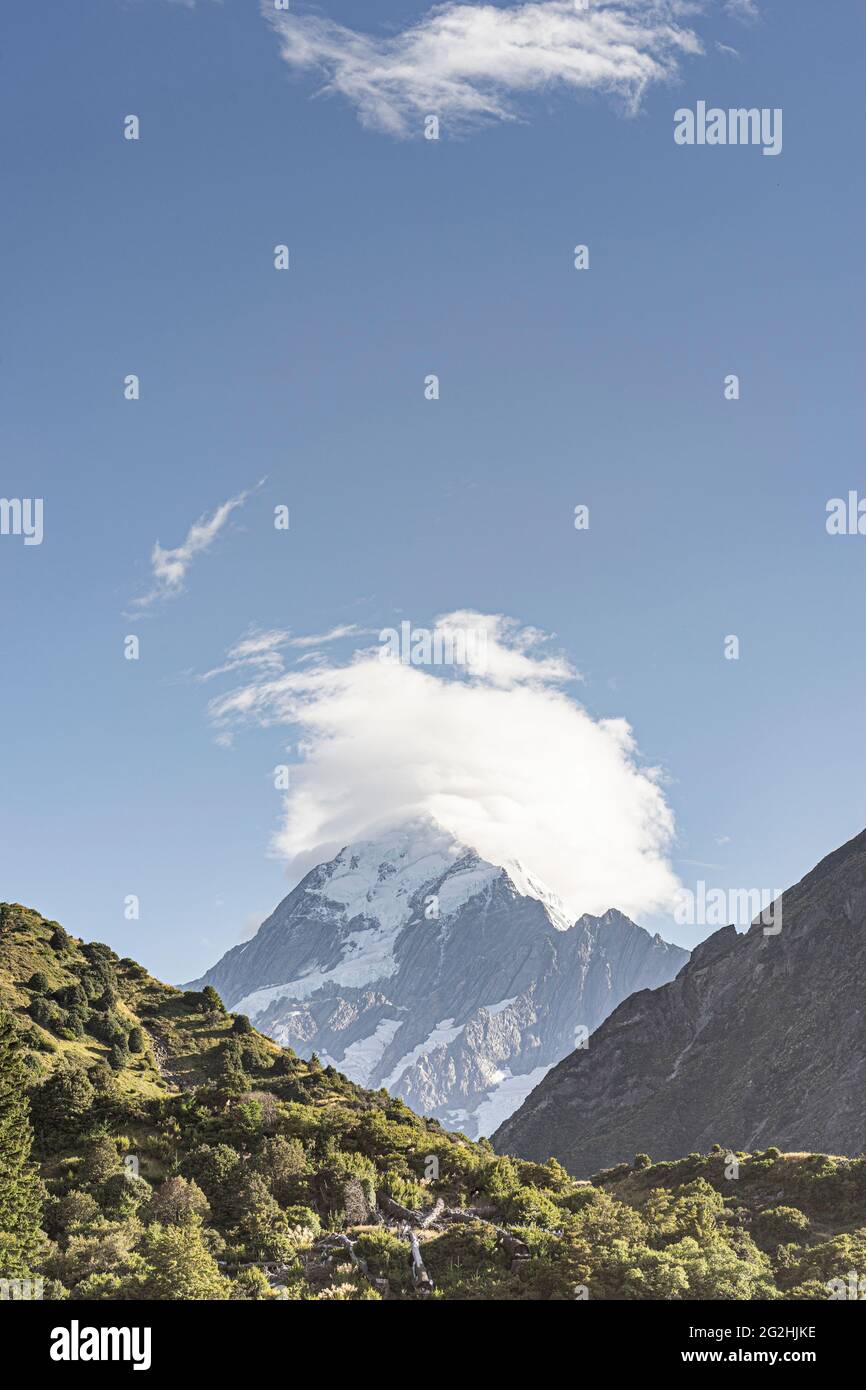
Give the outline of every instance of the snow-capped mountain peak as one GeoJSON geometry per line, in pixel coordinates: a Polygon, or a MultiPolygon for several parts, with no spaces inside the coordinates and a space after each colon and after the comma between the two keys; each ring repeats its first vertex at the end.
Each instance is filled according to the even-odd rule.
{"type": "Polygon", "coordinates": [[[518,892],[527,897],[534,898],[543,904],[556,930],[568,931],[573,923],[562,900],[518,860],[514,859],[506,862],[505,869],[518,892]]]}
{"type": "Polygon", "coordinates": [[[495,866],[428,818],[415,818],[352,843],[305,876],[262,925],[253,940],[232,949],[192,988],[213,984],[231,1009],[250,1015],[260,1029],[306,1056],[314,1052],[360,1084],[388,1089],[414,1107],[472,1135],[489,1132],[517,1107],[540,1078],[632,990],[662,984],[675,975],[688,954],[653,937],[617,913],[618,928],[600,931],[601,919],[583,918],[573,925],[557,896],[520,862],[495,866]]]}
{"type": "Polygon", "coordinates": [[[322,866],[319,885],[313,890],[330,903],[339,904],[349,921],[361,917],[375,920],[385,929],[404,924],[420,896],[448,879],[447,893],[439,895],[438,911],[454,911],[493,879],[499,871],[480,860],[475,851],[465,847],[431,820],[415,819],[408,823],[369,839],[345,847],[328,866],[322,866]]]}

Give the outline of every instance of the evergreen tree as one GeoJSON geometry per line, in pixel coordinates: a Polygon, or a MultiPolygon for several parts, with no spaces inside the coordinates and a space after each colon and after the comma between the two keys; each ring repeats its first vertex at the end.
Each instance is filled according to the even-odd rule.
{"type": "Polygon", "coordinates": [[[218,1013],[225,1013],[225,1007],[217,991],[211,985],[207,985],[201,993],[201,995],[205,1012],[218,1013]]]}
{"type": "Polygon", "coordinates": [[[308,1170],[307,1156],[300,1140],[277,1135],[264,1141],[255,1161],[255,1168],[265,1179],[278,1202],[286,1205],[296,1199],[299,1189],[299,1182],[308,1170]]]}
{"type": "Polygon", "coordinates": [[[98,1095],[114,1095],[116,1091],[116,1082],[111,1069],[105,1061],[98,1061],[87,1070],[87,1078],[98,1095]]]}
{"type": "Polygon", "coordinates": [[[230,1037],[222,1045],[219,1053],[223,1076],[243,1078],[244,1074],[244,1053],[242,1045],[236,1037],[230,1037]]]}
{"type": "Polygon", "coordinates": [[[50,943],[52,949],[59,954],[68,950],[71,944],[69,936],[61,926],[56,925],[51,936],[50,943]]]}
{"type": "Polygon", "coordinates": [[[35,1092],[33,1098],[33,1119],[41,1142],[56,1144],[58,1137],[77,1135],[84,1127],[95,1097],[94,1089],[83,1067],[73,1062],[62,1061],[47,1080],[35,1092]]]}
{"type": "Polygon", "coordinates": [[[36,1169],[29,1159],[33,1137],[25,1088],[25,1074],[17,1044],[17,1033],[11,1017],[0,1012],[0,1278],[17,1278],[27,1274],[31,1263],[42,1243],[40,1224],[44,1191],[36,1169]]]}
{"type": "Polygon", "coordinates": [[[115,1142],[107,1136],[100,1136],[87,1147],[77,1174],[77,1183],[93,1188],[98,1187],[120,1171],[122,1167],[115,1142]]]}
{"type": "Polygon", "coordinates": [[[168,1300],[224,1300],[230,1295],[231,1285],[220,1273],[215,1260],[203,1242],[200,1217],[193,1217],[189,1224],[182,1226],[164,1226],[156,1224],[146,1230],[141,1243],[141,1250],[146,1266],[142,1294],[145,1299],[168,1300]]]}
{"type": "Polygon", "coordinates": [[[63,987],[56,991],[54,997],[61,1006],[67,1009],[79,1007],[87,1009],[88,1005],[87,995],[79,983],[75,983],[63,987]]]}
{"type": "Polygon", "coordinates": [[[200,1187],[193,1181],[188,1181],[181,1176],[173,1176],[166,1179],[151,1198],[147,1214],[149,1218],[165,1226],[169,1225],[182,1226],[195,1224],[196,1218],[206,1222],[210,1216],[210,1209],[208,1201],[200,1187]]]}

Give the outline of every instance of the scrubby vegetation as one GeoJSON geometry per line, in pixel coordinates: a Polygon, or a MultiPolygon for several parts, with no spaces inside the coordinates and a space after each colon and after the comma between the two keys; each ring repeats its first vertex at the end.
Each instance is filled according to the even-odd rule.
{"type": "Polygon", "coordinates": [[[786,1299],[828,1298],[828,1282],[866,1268],[866,1160],[778,1152],[730,1155],[724,1149],[656,1165],[646,1153],[581,1183],[554,1161],[541,1165],[495,1155],[487,1142],[474,1143],[414,1114],[385,1092],[366,1092],[314,1058],[306,1062],[261,1036],[245,1018],[227,1013],[213,990],[187,994],[155,981],[135,962],[71,938],[56,924],[13,904],[0,907],[0,1278],[42,1277],[46,1297],[61,1299],[371,1300],[786,1299]]]}

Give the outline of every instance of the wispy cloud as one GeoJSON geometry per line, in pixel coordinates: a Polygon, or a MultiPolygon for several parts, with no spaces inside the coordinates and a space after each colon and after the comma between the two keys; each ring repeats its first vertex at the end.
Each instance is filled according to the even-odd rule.
{"type": "Polygon", "coordinates": [[[204,515],[191,525],[183,542],[175,548],[165,549],[157,539],[151,552],[152,586],[147,593],[132,600],[132,607],[136,609],[146,608],[161,600],[175,597],[183,591],[187,573],[194,560],[212,546],[234,511],[243,505],[252,492],[262,485],[263,479],[255,486],[227,500],[210,513],[204,515]]]}
{"type": "Polygon", "coordinates": [[[305,648],[316,647],[351,636],[361,635],[361,630],[354,624],[337,626],[322,634],[300,636],[291,639],[290,643],[291,647],[305,648]]]}
{"type": "Polygon", "coordinates": [[[726,13],[740,20],[751,23],[756,22],[760,17],[760,12],[757,0],[724,0],[724,9],[726,13]]]}
{"type": "Polygon", "coordinates": [[[290,640],[290,630],[274,629],[266,631],[251,629],[249,633],[229,648],[224,662],[199,676],[199,680],[208,681],[220,675],[243,670],[255,670],[263,674],[276,674],[284,669],[283,650],[290,640]]]}
{"type": "Polygon", "coordinates": [[[300,753],[274,846],[296,877],[342,846],[386,824],[426,814],[495,863],[519,859],[548,881],[575,913],[605,910],[613,901],[629,912],[653,911],[670,904],[679,883],[666,857],[675,826],[658,771],[642,765],[630,725],[623,719],[593,719],[568,690],[577,674],[542,633],[502,616],[459,611],[438,619],[431,630],[443,637],[461,628],[487,632],[483,660],[445,668],[382,660],[382,647],[355,648],[343,660],[319,658],[274,675],[264,671],[210,702],[209,712],[221,742],[229,742],[241,724],[285,730],[300,753]]]}
{"type": "Polygon", "coordinates": [[[341,95],[354,106],[363,124],[402,138],[422,131],[424,116],[435,113],[452,131],[487,121],[516,119],[521,96],[545,91],[600,92],[611,96],[627,113],[636,111],[648,86],[675,78],[681,57],[703,53],[703,42],[687,22],[706,7],[698,0],[591,0],[586,9],[569,0],[538,0],[507,6],[447,0],[395,35],[371,36],[313,13],[275,12],[269,0],[262,0],[262,11],[278,34],[282,59],[296,72],[313,72],[325,80],[320,92],[341,95]]]}
{"type": "Polygon", "coordinates": [[[208,681],[217,676],[246,669],[258,671],[262,675],[274,675],[285,669],[285,652],[287,648],[316,648],[347,637],[360,635],[361,631],[355,624],[337,626],[322,634],[308,635],[293,637],[290,629],[271,629],[265,631],[252,627],[246,635],[228,649],[224,663],[198,676],[199,681],[208,681]]]}

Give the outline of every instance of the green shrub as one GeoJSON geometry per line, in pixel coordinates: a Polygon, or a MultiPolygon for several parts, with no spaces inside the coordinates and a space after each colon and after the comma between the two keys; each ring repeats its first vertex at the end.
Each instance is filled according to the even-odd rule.
{"type": "Polygon", "coordinates": [[[321,1232],[321,1222],[317,1213],[307,1205],[288,1205],[284,1209],[284,1214],[290,1228],[298,1228],[304,1230],[308,1230],[315,1236],[321,1232]]]}
{"type": "Polygon", "coordinates": [[[271,1286],[263,1270],[255,1266],[249,1266],[238,1271],[233,1279],[230,1297],[233,1301],[261,1301],[273,1298],[277,1296],[271,1286]]]}
{"type": "Polygon", "coordinates": [[[78,1172],[78,1182],[91,1189],[97,1188],[112,1176],[122,1172],[122,1166],[115,1141],[106,1137],[102,1137],[92,1142],[86,1149],[83,1160],[78,1172]]]}
{"type": "Polygon", "coordinates": [[[355,1252],[358,1257],[366,1261],[370,1275],[376,1278],[385,1278],[393,1288],[407,1290],[411,1288],[409,1249],[407,1241],[399,1238],[391,1231],[377,1230],[359,1233],[355,1243],[355,1252]]]}
{"type": "Polygon", "coordinates": [[[66,1026],[66,1016],[55,1002],[37,994],[31,1001],[28,1007],[29,1015],[38,1026],[45,1029],[56,1033],[60,1028],[66,1026]]]}
{"type": "Polygon", "coordinates": [[[755,1219],[752,1228],[756,1239],[760,1247],[770,1249],[779,1245],[791,1242],[802,1242],[811,1227],[808,1217],[799,1209],[789,1206],[776,1206],[760,1212],[755,1219]]]}
{"type": "Polygon", "coordinates": [[[519,1226],[536,1226],[546,1229],[554,1228],[562,1223],[563,1213],[549,1195],[538,1189],[530,1187],[522,1187],[508,1198],[507,1215],[509,1220],[519,1226]]]}

